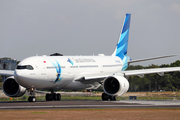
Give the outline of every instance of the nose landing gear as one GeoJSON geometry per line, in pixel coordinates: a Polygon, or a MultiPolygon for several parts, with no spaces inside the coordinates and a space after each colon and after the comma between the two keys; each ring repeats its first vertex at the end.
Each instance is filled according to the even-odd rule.
{"type": "Polygon", "coordinates": [[[31,102],[36,102],[36,97],[34,96],[29,96],[28,101],[31,102]]]}
{"type": "Polygon", "coordinates": [[[30,95],[28,99],[29,102],[35,102],[36,101],[35,92],[34,88],[32,88],[28,90],[30,95]]]}

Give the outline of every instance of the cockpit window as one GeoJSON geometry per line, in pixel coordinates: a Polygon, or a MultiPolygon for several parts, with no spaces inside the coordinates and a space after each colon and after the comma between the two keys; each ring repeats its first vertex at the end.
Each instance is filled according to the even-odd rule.
{"type": "Polygon", "coordinates": [[[18,65],[16,69],[24,69],[33,70],[34,68],[30,65],[24,65],[22,66],[18,65]]]}

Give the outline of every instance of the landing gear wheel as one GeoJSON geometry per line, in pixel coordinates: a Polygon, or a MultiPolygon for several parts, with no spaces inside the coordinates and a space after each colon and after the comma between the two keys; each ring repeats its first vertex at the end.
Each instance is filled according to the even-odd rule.
{"type": "Polygon", "coordinates": [[[30,96],[28,99],[29,102],[35,102],[36,101],[36,97],[34,96],[30,96]]]}
{"type": "Polygon", "coordinates": [[[36,97],[33,96],[32,98],[32,102],[35,102],[36,101],[36,97]]]}
{"type": "Polygon", "coordinates": [[[110,96],[105,93],[102,93],[102,100],[104,101],[108,101],[109,97],[110,96]]]}
{"type": "Polygon", "coordinates": [[[110,96],[110,101],[116,101],[116,96],[110,96]]]}
{"type": "Polygon", "coordinates": [[[102,100],[104,101],[108,101],[110,98],[110,101],[116,101],[116,96],[112,96],[105,94],[107,93],[102,93],[102,100]]]}
{"type": "Polygon", "coordinates": [[[49,101],[49,94],[46,94],[45,99],[46,97],[46,101],[49,101]]]}
{"type": "Polygon", "coordinates": [[[57,94],[55,92],[53,95],[53,100],[56,101],[57,101],[57,94]]]}
{"type": "Polygon", "coordinates": [[[57,96],[57,101],[60,101],[61,99],[61,94],[58,93],[57,96]]]}
{"type": "Polygon", "coordinates": [[[28,98],[28,102],[31,102],[31,98],[32,100],[31,96],[29,97],[28,98]]]}
{"type": "Polygon", "coordinates": [[[61,96],[58,92],[58,94],[55,93],[51,94],[53,93],[49,94],[46,94],[46,101],[54,101],[52,100],[56,101],[60,101],[61,100],[61,96]]]}
{"type": "Polygon", "coordinates": [[[53,99],[53,95],[51,94],[46,94],[46,101],[52,101],[53,99]]]}

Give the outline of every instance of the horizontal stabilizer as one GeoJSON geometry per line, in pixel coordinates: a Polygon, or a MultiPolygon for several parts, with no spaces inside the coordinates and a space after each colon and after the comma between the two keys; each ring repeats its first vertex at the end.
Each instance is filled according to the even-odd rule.
{"type": "Polygon", "coordinates": [[[146,61],[151,60],[164,58],[178,56],[176,55],[167,55],[165,56],[161,56],[149,58],[141,59],[134,60],[128,61],[128,63],[132,63],[146,61]]]}

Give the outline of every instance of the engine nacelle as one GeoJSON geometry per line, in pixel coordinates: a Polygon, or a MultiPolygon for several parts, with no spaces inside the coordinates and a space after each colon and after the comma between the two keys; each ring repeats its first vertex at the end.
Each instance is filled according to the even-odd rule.
{"type": "Polygon", "coordinates": [[[125,77],[121,76],[113,75],[114,76],[110,76],[105,79],[103,85],[104,92],[109,95],[114,96],[120,96],[127,92],[129,88],[129,83],[127,79],[125,77]]]}
{"type": "Polygon", "coordinates": [[[21,86],[15,81],[14,76],[10,76],[12,77],[9,77],[6,79],[5,80],[3,83],[3,90],[6,95],[10,97],[20,97],[24,95],[26,91],[26,88],[25,88],[21,86]]]}

